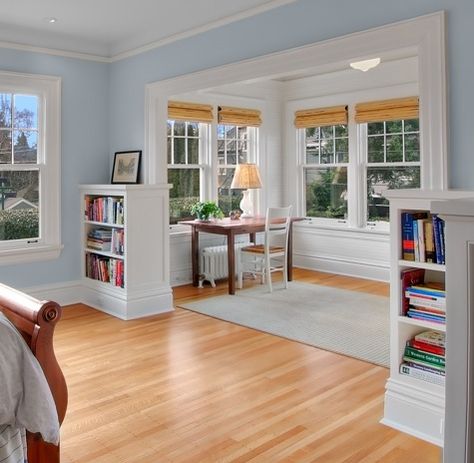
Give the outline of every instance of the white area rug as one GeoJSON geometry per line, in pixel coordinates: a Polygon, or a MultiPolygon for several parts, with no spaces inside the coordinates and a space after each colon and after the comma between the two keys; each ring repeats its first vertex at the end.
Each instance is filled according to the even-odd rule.
{"type": "Polygon", "coordinates": [[[235,296],[227,295],[208,298],[198,301],[181,304],[180,307],[265,332],[384,366],[389,366],[389,298],[313,284],[290,282],[287,290],[277,288],[270,294],[265,285],[237,291],[235,296]]]}

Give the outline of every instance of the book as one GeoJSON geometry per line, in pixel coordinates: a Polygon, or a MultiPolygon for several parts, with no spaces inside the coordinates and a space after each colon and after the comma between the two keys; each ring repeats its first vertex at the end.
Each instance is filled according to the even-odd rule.
{"type": "Polygon", "coordinates": [[[405,212],[401,214],[402,228],[402,258],[406,260],[415,261],[414,246],[413,223],[413,214],[405,212]]]}
{"type": "Polygon", "coordinates": [[[417,334],[414,338],[415,340],[438,346],[445,348],[445,333],[440,332],[435,330],[427,330],[417,334]]]}
{"type": "Polygon", "coordinates": [[[425,262],[426,260],[425,247],[425,244],[424,223],[425,219],[419,219],[418,218],[417,223],[418,240],[419,260],[421,262],[425,262]]]}
{"type": "Polygon", "coordinates": [[[404,362],[400,366],[400,373],[408,376],[435,384],[442,386],[445,386],[445,376],[441,374],[421,368],[416,365],[411,365],[404,362]]]}
{"type": "Polygon", "coordinates": [[[432,217],[433,229],[435,245],[436,263],[441,264],[445,264],[444,255],[444,236],[443,227],[444,221],[440,218],[439,218],[437,214],[433,214],[432,217]]]}
{"type": "Polygon", "coordinates": [[[444,298],[446,294],[445,284],[441,282],[426,282],[424,283],[416,284],[411,286],[408,290],[414,293],[421,295],[427,295],[436,297],[440,297],[444,298]]]}
{"type": "Polygon", "coordinates": [[[439,315],[429,314],[425,312],[413,310],[414,309],[409,309],[407,312],[407,316],[411,318],[428,321],[431,322],[436,323],[443,324],[447,323],[445,317],[439,315]]]}
{"type": "Polygon", "coordinates": [[[421,351],[421,350],[410,347],[408,344],[405,348],[404,359],[409,359],[415,362],[420,361],[433,367],[440,368],[441,366],[444,370],[445,364],[445,360],[444,356],[434,354],[421,351]]]}
{"type": "Polygon", "coordinates": [[[419,239],[418,226],[418,220],[414,218],[413,223],[413,231],[414,251],[415,261],[420,261],[419,239]]]}
{"type": "Polygon", "coordinates": [[[411,347],[428,352],[443,356],[445,356],[445,348],[440,346],[436,346],[425,342],[416,340],[417,339],[411,339],[413,340],[409,341],[411,347]]]}
{"type": "Polygon", "coordinates": [[[411,268],[401,271],[401,285],[402,301],[401,314],[405,315],[409,308],[409,298],[405,296],[405,291],[410,287],[414,285],[420,284],[424,282],[425,273],[424,269],[411,268]]]}
{"type": "Polygon", "coordinates": [[[435,246],[433,232],[433,224],[431,220],[427,219],[424,222],[425,249],[426,262],[436,263],[436,259],[435,246]]]}
{"type": "Polygon", "coordinates": [[[410,295],[406,298],[408,301],[408,305],[411,306],[437,310],[439,311],[446,312],[446,300],[437,300],[428,298],[420,297],[415,297],[410,295]]]}

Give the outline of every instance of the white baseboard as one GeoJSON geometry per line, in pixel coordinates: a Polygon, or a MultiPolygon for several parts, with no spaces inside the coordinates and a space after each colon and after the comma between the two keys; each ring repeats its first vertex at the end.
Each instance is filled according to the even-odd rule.
{"type": "Polygon", "coordinates": [[[368,262],[349,260],[344,260],[332,257],[309,255],[303,255],[295,253],[293,257],[293,266],[318,271],[369,279],[379,281],[388,282],[390,278],[390,269],[389,264],[379,264],[368,262]]]}
{"type": "Polygon", "coordinates": [[[171,289],[168,291],[158,291],[154,294],[143,297],[134,297],[127,300],[117,297],[112,294],[107,294],[89,287],[79,280],[46,285],[42,285],[26,288],[21,288],[22,291],[40,300],[52,300],[58,303],[62,306],[78,303],[84,303],[101,311],[125,320],[154,315],[167,312],[174,310],[173,305],[173,301],[171,289]]]}
{"type": "Polygon", "coordinates": [[[25,288],[21,288],[22,291],[40,300],[52,300],[61,305],[67,305],[82,302],[83,286],[80,280],[70,281],[58,283],[41,285],[25,288]]]}

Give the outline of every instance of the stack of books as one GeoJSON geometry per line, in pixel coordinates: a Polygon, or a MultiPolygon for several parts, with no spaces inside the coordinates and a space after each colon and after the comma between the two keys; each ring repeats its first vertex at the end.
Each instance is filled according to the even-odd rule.
{"type": "Polygon", "coordinates": [[[400,373],[406,375],[432,383],[445,386],[445,334],[434,330],[429,330],[418,334],[411,340],[407,342],[404,353],[403,360],[400,366],[400,373]]]}
{"type": "Polygon", "coordinates": [[[443,264],[445,263],[444,221],[435,214],[430,214],[426,212],[405,212],[401,214],[402,230],[402,258],[405,260],[443,264]]]}
{"type": "Polygon", "coordinates": [[[89,221],[101,222],[111,224],[124,225],[124,209],[123,198],[113,197],[95,197],[85,196],[85,219],[89,221]]]}
{"type": "Polygon", "coordinates": [[[109,252],[111,251],[112,231],[111,229],[95,228],[91,230],[88,233],[86,245],[90,249],[101,251],[109,252]]]}
{"type": "Polygon", "coordinates": [[[86,255],[86,277],[108,283],[118,287],[124,287],[124,264],[122,260],[115,259],[88,253],[86,255]]]}
{"type": "Polygon", "coordinates": [[[444,325],[446,324],[446,292],[443,283],[427,282],[407,287],[404,295],[408,302],[408,308],[404,315],[415,319],[427,321],[444,325]]]}

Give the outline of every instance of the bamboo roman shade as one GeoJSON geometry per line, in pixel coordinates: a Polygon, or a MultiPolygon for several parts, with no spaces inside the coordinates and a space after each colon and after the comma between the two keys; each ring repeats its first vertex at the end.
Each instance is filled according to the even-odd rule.
{"type": "Polygon", "coordinates": [[[168,119],[173,120],[182,120],[208,123],[213,121],[213,107],[210,105],[173,101],[168,101],[168,119]]]}
{"type": "Polygon", "coordinates": [[[419,117],[419,97],[409,97],[407,98],[403,98],[371,102],[361,103],[357,104],[355,108],[356,112],[355,119],[357,123],[363,123],[384,121],[391,120],[414,119],[419,117]]]}
{"type": "Polygon", "coordinates": [[[259,127],[262,123],[261,116],[261,111],[253,109],[238,108],[234,107],[223,106],[219,106],[218,111],[218,123],[221,124],[243,126],[259,127]]]}
{"type": "Polygon", "coordinates": [[[340,105],[342,106],[337,106],[322,108],[301,110],[295,111],[295,119],[294,123],[296,128],[303,128],[327,126],[343,124],[347,124],[348,120],[348,109],[346,105],[340,105]]]}

